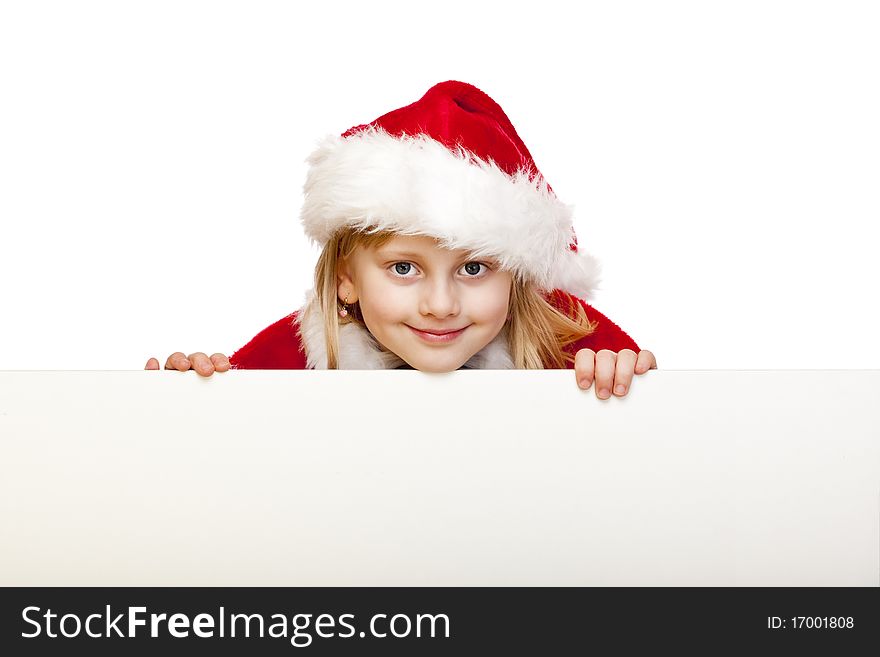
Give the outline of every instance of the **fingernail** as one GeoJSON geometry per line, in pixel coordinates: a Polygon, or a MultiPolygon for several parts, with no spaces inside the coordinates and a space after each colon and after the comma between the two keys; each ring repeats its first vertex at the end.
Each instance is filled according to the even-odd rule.
{"type": "Polygon", "coordinates": [[[589,388],[591,384],[591,380],[585,379],[581,379],[578,384],[580,388],[585,390],[589,388]]]}
{"type": "Polygon", "coordinates": [[[624,385],[620,384],[618,385],[617,385],[615,389],[615,393],[619,395],[623,395],[625,393],[626,389],[624,385]]]}
{"type": "Polygon", "coordinates": [[[610,395],[609,390],[606,388],[602,388],[599,392],[599,396],[601,399],[605,399],[609,397],[610,395]]]}

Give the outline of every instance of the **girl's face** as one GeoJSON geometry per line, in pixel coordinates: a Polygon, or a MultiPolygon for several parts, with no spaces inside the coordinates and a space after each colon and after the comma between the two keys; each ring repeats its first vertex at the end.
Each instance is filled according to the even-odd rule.
{"type": "Polygon", "coordinates": [[[396,354],[415,369],[430,372],[444,372],[456,370],[497,336],[507,320],[512,277],[509,272],[499,270],[492,260],[471,260],[466,251],[443,249],[430,237],[395,236],[380,246],[357,246],[348,258],[339,260],[337,291],[341,301],[358,302],[366,326],[384,348],[396,354]]]}

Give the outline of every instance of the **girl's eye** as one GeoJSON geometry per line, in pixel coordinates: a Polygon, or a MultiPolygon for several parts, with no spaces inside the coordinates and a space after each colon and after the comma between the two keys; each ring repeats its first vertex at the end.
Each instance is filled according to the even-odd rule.
{"type": "Polygon", "coordinates": [[[415,271],[415,269],[411,263],[405,262],[400,262],[394,264],[392,268],[395,274],[401,277],[410,277],[415,271]]]}
{"type": "Polygon", "coordinates": [[[465,275],[470,277],[474,277],[478,276],[488,270],[487,266],[485,264],[477,262],[469,262],[464,265],[461,270],[465,275]]]}

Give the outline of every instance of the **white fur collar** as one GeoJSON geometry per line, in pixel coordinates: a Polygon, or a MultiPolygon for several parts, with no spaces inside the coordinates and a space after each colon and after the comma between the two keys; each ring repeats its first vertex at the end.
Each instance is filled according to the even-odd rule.
{"type": "MultiPolygon", "coordinates": [[[[372,335],[359,324],[353,322],[339,326],[339,342],[338,365],[339,369],[394,369],[406,364],[400,357],[381,348],[372,335]]],[[[305,307],[299,313],[299,329],[307,360],[307,364],[310,369],[327,369],[327,359],[323,314],[314,292],[310,292],[305,307]]],[[[464,367],[474,369],[514,369],[507,341],[506,329],[502,331],[497,337],[479,352],[470,358],[464,367]]]]}

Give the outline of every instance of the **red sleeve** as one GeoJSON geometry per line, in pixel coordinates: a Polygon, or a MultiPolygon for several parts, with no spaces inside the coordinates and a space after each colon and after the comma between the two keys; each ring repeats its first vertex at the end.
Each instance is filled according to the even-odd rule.
{"type": "Polygon", "coordinates": [[[301,348],[296,313],[292,313],[259,332],[255,337],[231,356],[230,361],[234,369],[285,369],[298,370],[307,369],[306,358],[301,348]]]}
{"type": "MultiPolygon", "coordinates": [[[[571,313],[572,303],[578,303],[583,307],[588,320],[596,324],[594,332],[587,336],[566,347],[565,351],[574,355],[579,349],[590,349],[596,352],[605,349],[617,352],[627,348],[639,354],[640,349],[635,341],[615,323],[581,299],[557,290],[549,296],[548,300],[558,309],[567,314],[571,313]]],[[[571,369],[575,366],[570,362],[566,367],[571,369]]]]}

